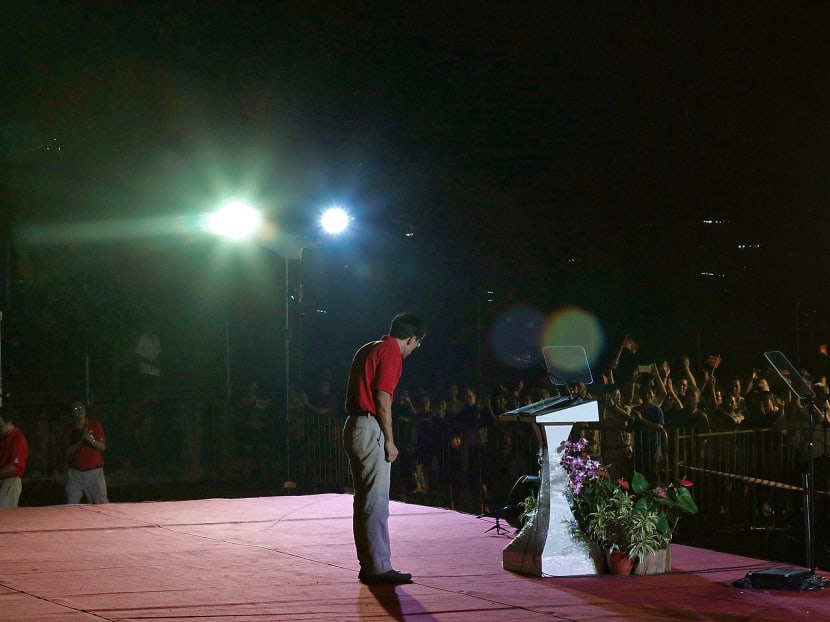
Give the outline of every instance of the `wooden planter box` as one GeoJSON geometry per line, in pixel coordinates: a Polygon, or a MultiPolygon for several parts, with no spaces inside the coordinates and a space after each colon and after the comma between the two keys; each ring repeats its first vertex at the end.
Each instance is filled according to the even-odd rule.
{"type": "Polygon", "coordinates": [[[634,564],[633,575],[640,575],[663,574],[671,571],[671,547],[670,543],[666,549],[662,549],[650,554],[641,562],[634,564]]]}

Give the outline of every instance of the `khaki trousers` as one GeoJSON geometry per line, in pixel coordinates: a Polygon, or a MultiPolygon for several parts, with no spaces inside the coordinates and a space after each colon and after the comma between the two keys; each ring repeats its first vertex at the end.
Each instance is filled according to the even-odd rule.
{"type": "Polygon", "coordinates": [[[18,507],[18,503],[22,488],[22,482],[20,477],[9,477],[0,479],[0,508],[14,508],[18,507]]]}
{"type": "Polygon", "coordinates": [[[84,471],[70,467],[68,470],[66,487],[67,503],[71,505],[80,503],[83,495],[86,495],[88,503],[95,504],[104,504],[109,503],[108,498],[106,481],[103,468],[96,468],[84,471]]]}
{"type": "Polygon", "coordinates": [[[385,460],[384,437],[376,417],[369,415],[356,416],[352,415],[347,418],[343,431],[344,448],[349,460],[354,487],[353,530],[357,556],[363,573],[369,575],[383,573],[392,569],[388,525],[391,464],[385,460]]]}

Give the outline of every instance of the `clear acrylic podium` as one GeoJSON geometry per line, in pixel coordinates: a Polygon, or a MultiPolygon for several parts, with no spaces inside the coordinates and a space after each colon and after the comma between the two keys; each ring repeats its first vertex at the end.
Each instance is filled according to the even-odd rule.
{"type": "Polygon", "coordinates": [[[558,450],[562,441],[567,440],[574,424],[600,421],[597,401],[564,398],[550,403],[546,400],[501,415],[499,420],[525,422],[533,427],[540,445],[540,481],[536,512],[503,551],[503,568],[519,574],[538,577],[588,575],[598,574],[603,560],[595,563],[589,542],[575,526],[575,520],[565,495],[567,475],[561,465],[558,450]]]}

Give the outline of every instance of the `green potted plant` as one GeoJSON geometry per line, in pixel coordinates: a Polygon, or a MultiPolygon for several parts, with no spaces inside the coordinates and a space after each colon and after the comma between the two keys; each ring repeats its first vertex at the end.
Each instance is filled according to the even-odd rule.
{"type": "MultiPolygon", "coordinates": [[[[585,454],[587,440],[581,439],[576,442],[564,441],[560,449],[562,453],[561,463],[569,477],[566,495],[578,526],[592,542],[609,556],[609,566],[613,566],[614,558],[627,555],[633,565],[645,567],[648,561],[661,551],[665,557],[681,514],[698,512],[690,492],[691,481],[681,480],[664,488],[650,484],[641,473],[635,473],[631,482],[621,479],[613,483],[600,463],[585,454]]],[[[665,571],[666,564],[664,560],[649,571],[665,571]]]]}
{"type": "Polygon", "coordinates": [[[613,571],[617,566],[617,559],[626,559],[631,563],[623,573],[627,574],[632,571],[634,563],[643,563],[647,557],[668,546],[670,537],[660,530],[660,516],[656,511],[649,509],[638,509],[633,495],[628,494],[622,487],[616,487],[610,496],[602,499],[596,506],[595,510],[586,516],[584,530],[591,540],[597,544],[608,556],[608,565],[613,571]],[[615,556],[615,552],[623,555],[615,556]]]}

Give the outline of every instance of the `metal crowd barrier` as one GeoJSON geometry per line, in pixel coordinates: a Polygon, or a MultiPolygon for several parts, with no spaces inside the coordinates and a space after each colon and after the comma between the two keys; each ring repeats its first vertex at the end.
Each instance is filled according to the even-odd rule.
{"type": "MultiPolygon", "coordinates": [[[[807,468],[803,429],[766,428],[702,433],[691,430],[675,430],[668,434],[662,432],[663,459],[655,465],[659,482],[665,485],[682,477],[693,481],[693,494],[700,511],[696,521],[724,530],[741,529],[774,530],[799,518],[802,505],[801,473],[807,468]]],[[[520,476],[538,473],[538,444],[529,426],[514,423],[460,431],[432,421],[397,419],[394,432],[401,456],[393,467],[393,497],[440,505],[474,513],[505,504],[511,488],[520,476]]],[[[339,418],[308,416],[297,439],[301,448],[296,469],[298,484],[311,483],[313,488],[348,489],[351,483],[347,463],[342,451],[340,437],[342,422],[339,418]]],[[[583,426],[577,433],[589,437],[591,450],[601,460],[602,434],[616,432],[600,426],[583,426]]],[[[824,453],[817,460],[816,486],[819,497],[828,493],[824,453]]],[[[646,449],[638,442],[643,438],[634,431],[633,458],[634,469],[641,470],[646,449]]]]}
{"type": "MultiPolygon", "coordinates": [[[[694,481],[694,493],[702,521],[723,530],[741,531],[747,529],[770,532],[798,528],[803,515],[803,474],[809,471],[808,429],[801,427],[784,427],[728,430],[702,433],[691,430],[677,430],[673,436],[673,477],[683,476],[694,481]]],[[[828,489],[826,451],[826,430],[819,429],[816,437],[815,452],[817,519],[824,525],[828,519],[828,489]]]]}
{"type": "MultiPolygon", "coordinates": [[[[279,411],[270,408],[261,413],[261,428],[246,428],[242,411],[221,399],[154,402],[98,403],[93,410],[103,423],[108,434],[107,465],[112,484],[147,479],[178,481],[296,481],[297,492],[349,491],[352,485],[347,461],[341,445],[343,418],[308,414],[292,414],[287,423],[279,411]],[[285,448],[290,448],[290,462],[285,460],[285,448]]],[[[664,483],[683,477],[694,481],[693,493],[700,510],[696,524],[721,531],[754,529],[770,531],[792,526],[801,516],[803,491],[800,476],[807,468],[806,430],[799,428],[768,428],[707,432],[678,429],[662,440],[666,452],[657,466],[660,480],[664,483]]],[[[474,513],[506,505],[512,485],[522,476],[538,474],[538,444],[529,425],[512,423],[462,430],[435,421],[395,419],[395,436],[401,455],[393,467],[392,497],[474,513]]],[[[65,474],[59,435],[65,420],[60,410],[34,407],[23,412],[21,422],[30,444],[28,478],[55,478],[65,474]]],[[[827,522],[829,431],[820,427],[816,461],[817,517],[820,524],[827,522]]],[[[601,460],[602,433],[616,433],[599,425],[580,431],[591,439],[591,450],[601,460]]],[[[642,463],[645,450],[634,433],[633,460],[635,469],[642,463]]]]}

